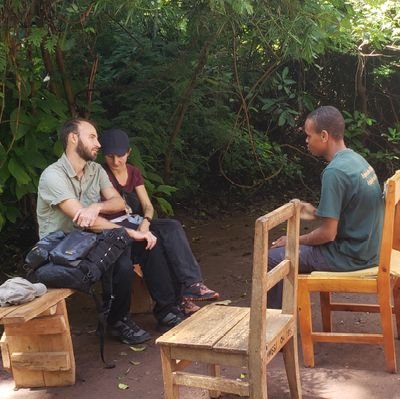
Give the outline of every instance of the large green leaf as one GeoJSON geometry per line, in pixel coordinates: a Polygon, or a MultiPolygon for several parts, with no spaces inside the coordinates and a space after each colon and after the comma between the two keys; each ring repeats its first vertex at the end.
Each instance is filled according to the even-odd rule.
{"type": "Polygon", "coordinates": [[[30,176],[27,174],[24,168],[17,159],[11,157],[8,163],[8,169],[11,174],[16,180],[18,185],[24,185],[28,184],[31,180],[30,176]]]}
{"type": "Polygon", "coordinates": [[[12,112],[10,116],[10,127],[12,135],[14,136],[16,140],[20,139],[32,129],[31,122],[31,118],[26,114],[24,109],[20,108],[15,108],[12,112]]]}
{"type": "MultiPolygon", "coordinates": [[[[12,223],[15,223],[17,220],[21,215],[21,213],[19,209],[13,206],[7,206],[5,215],[8,220],[12,223]]],[[[1,219],[0,220],[0,227],[1,225],[1,219]]],[[[1,218],[1,214],[0,213],[0,218],[1,218]]]]}
{"type": "Polygon", "coordinates": [[[173,211],[173,209],[171,205],[168,201],[161,197],[156,197],[156,199],[160,207],[165,214],[169,215],[169,216],[174,214],[173,211]]]}
{"type": "Polygon", "coordinates": [[[33,183],[31,182],[27,183],[29,184],[21,185],[17,185],[16,188],[16,196],[18,200],[20,199],[27,194],[34,193],[36,192],[36,189],[33,183]]]}
{"type": "Polygon", "coordinates": [[[4,186],[4,185],[9,177],[10,177],[10,173],[7,167],[7,163],[4,163],[3,166],[0,167],[0,185],[4,186]]]}

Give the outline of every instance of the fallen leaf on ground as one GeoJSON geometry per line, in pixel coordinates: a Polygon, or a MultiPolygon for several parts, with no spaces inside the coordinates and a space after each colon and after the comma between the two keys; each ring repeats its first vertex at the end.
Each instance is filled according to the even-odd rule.
{"type": "Polygon", "coordinates": [[[219,301],[213,303],[216,305],[229,305],[231,302],[231,300],[222,300],[224,301],[219,301]]]}
{"type": "Polygon", "coordinates": [[[122,390],[126,390],[130,388],[129,387],[128,385],[123,383],[119,383],[118,385],[118,389],[122,390]]]}
{"type": "Polygon", "coordinates": [[[130,349],[135,352],[140,352],[145,350],[146,348],[146,346],[130,346],[130,349]]]}
{"type": "Polygon", "coordinates": [[[139,362],[130,360],[129,363],[130,363],[135,366],[142,364],[139,362]]]}

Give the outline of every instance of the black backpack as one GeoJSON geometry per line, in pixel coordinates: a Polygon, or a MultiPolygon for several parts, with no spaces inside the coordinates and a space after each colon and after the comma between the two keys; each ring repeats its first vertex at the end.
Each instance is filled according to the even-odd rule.
{"type": "MultiPolygon", "coordinates": [[[[27,272],[27,279],[33,282],[40,282],[51,288],[72,288],[92,295],[96,304],[98,315],[98,330],[100,338],[100,347],[101,357],[104,363],[104,336],[106,328],[106,323],[111,307],[113,297],[112,284],[113,265],[131,243],[131,239],[124,228],[117,228],[97,233],[75,230],[68,234],[58,231],[52,233],[40,240],[25,257],[25,268],[27,272]],[[95,291],[94,286],[97,281],[101,281],[103,293],[101,301],[95,291]]],[[[108,368],[114,365],[107,365],[108,368]]]]}

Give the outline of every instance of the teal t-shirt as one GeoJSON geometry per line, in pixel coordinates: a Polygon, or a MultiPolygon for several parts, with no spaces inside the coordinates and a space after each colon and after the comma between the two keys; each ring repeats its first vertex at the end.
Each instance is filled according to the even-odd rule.
{"type": "Polygon", "coordinates": [[[335,269],[339,271],[357,270],[377,265],[378,261],[381,235],[383,223],[384,202],[381,189],[375,171],[364,158],[350,149],[345,149],[337,153],[322,173],[322,183],[320,203],[317,209],[317,216],[333,218],[339,221],[337,235],[334,241],[321,246],[322,253],[335,269]]]}

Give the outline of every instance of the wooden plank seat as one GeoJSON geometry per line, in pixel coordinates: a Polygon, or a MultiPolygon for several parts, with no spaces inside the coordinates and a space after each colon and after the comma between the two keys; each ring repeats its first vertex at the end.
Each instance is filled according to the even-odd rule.
{"type": "Polygon", "coordinates": [[[49,289],[46,294],[30,302],[20,305],[0,308],[0,324],[4,324],[4,332],[0,342],[3,366],[12,373],[17,388],[26,387],[42,387],[71,385],[75,383],[75,362],[65,299],[75,292],[70,289],[49,289]]]}
{"type": "Polygon", "coordinates": [[[296,310],[299,239],[299,200],[295,201],[257,219],[255,227],[251,307],[222,306],[217,304],[212,304],[204,307],[193,315],[157,339],[156,343],[160,346],[165,399],[179,399],[179,385],[207,389],[212,397],[219,397],[222,392],[231,393],[241,396],[248,396],[252,399],[267,399],[267,365],[281,349],[282,350],[290,391],[290,397],[298,399],[302,398],[297,353],[297,339],[296,310]],[[271,271],[267,272],[268,254],[268,232],[282,223],[286,223],[288,240],[285,259],[271,271]],[[267,309],[267,291],[283,279],[283,302],[282,309],[267,309]],[[221,376],[221,365],[247,369],[247,378],[243,380],[221,376]],[[207,363],[208,374],[182,371],[193,362],[207,363]]]}

